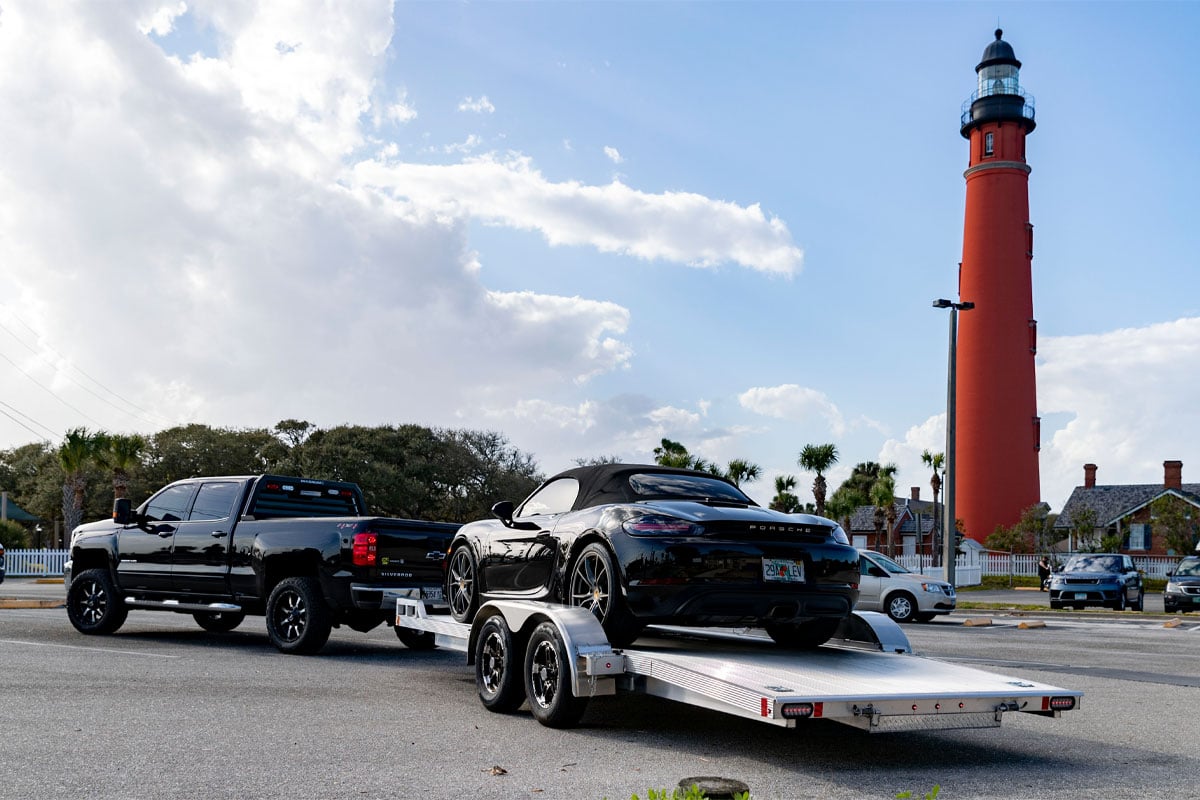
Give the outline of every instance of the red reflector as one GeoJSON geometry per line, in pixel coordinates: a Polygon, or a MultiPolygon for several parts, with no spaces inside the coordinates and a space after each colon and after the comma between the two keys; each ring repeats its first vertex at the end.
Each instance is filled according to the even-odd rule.
{"type": "Polygon", "coordinates": [[[762,717],[767,717],[769,713],[768,706],[768,699],[764,697],[765,698],[761,698],[761,708],[760,713],[762,717]]]}
{"type": "Polygon", "coordinates": [[[367,567],[375,566],[377,562],[377,534],[367,532],[355,534],[352,549],[352,562],[354,566],[367,567]]]}
{"type": "Polygon", "coordinates": [[[819,718],[823,716],[823,702],[818,702],[814,704],[814,711],[813,715],[815,718],[819,718]]]}

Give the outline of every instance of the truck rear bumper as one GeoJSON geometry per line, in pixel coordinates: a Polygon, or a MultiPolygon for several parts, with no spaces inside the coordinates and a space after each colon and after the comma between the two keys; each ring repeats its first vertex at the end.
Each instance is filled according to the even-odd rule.
{"type": "Polygon", "coordinates": [[[355,608],[366,610],[383,610],[394,614],[397,598],[418,599],[424,601],[425,605],[435,609],[446,606],[441,586],[384,586],[364,584],[351,584],[351,599],[355,608]]]}

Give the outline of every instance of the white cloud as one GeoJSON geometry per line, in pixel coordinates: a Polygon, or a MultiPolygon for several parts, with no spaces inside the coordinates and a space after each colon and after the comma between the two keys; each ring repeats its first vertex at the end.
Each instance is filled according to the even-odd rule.
{"type": "Polygon", "coordinates": [[[903,441],[892,439],[885,441],[877,458],[878,464],[897,464],[897,478],[903,485],[896,486],[896,497],[905,498],[910,497],[910,487],[920,487],[922,500],[933,500],[931,482],[932,470],[923,464],[920,456],[927,450],[932,453],[946,453],[946,417],[944,413],[932,417],[906,431],[903,441]]]}
{"type": "Polygon", "coordinates": [[[589,245],[603,251],[706,267],[731,262],[760,271],[789,275],[799,271],[803,255],[780,220],[765,217],[758,205],[743,207],[687,192],[643,193],[616,181],[605,186],[589,186],[573,181],[552,183],[534,168],[530,158],[513,154],[503,159],[490,155],[447,166],[402,163],[380,160],[359,163],[354,169],[355,185],[364,190],[384,190],[419,207],[450,218],[472,217],[525,230],[537,230],[553,245],[589,245]]]}
{"type": "Polygon", "coordinates": [[[620,153],[615,147],[605,146],[603,150],[606,157],[615,164],[621,164],[624,160],[620,153]]]}
{"type": "Polygon", "coordinates": [[[847,426],[842,414],[836,405],[821,391],[792,384],[787,384],[774,387],[756,387],[743,392],[738,399],[742,407],[764,416],[799,422],[810,422],[815,418],[821,418],[832,434],[839,437],[846,432],[847,426]]]}
{"type": "Polygon", "coordinates": [[[388,120],[400,124],[408,123],[418,117],[418,111],[409,103],[406,90],[402,89],[396,93],[394,100],[385,106],[385,115],[388,120]]]}
{"type": "Polygon", "coordinates": [[[173,5],[163,4],[154,8],[137,23],[138,30],[144,34],[153,34],[160,37],[166,36],[172,32],[175,20],[187,12],[187,4],[181,0],[173,5]]]}
{"type": "Polygon", "coordinates": [[[458,105],[458,110],[473,113],[484,113],[489,114],[494,113],[495,109],[494,105],[490,102],[485,94],[477,100],[471,97],[464,98],[458,105]]]}

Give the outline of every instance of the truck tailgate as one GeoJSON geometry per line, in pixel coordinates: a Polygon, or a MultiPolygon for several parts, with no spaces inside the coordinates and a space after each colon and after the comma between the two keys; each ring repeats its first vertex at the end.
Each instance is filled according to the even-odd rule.
{"type": "Polygon", "coordinates": [[[424,522],[385,518],[370,520],[369,530],[376,535],[376,565],[372,577],[377,579],[381,585],[440,586],[443,579],[443,561],[450,542],[459,526],[455,524],[424,522]]]}

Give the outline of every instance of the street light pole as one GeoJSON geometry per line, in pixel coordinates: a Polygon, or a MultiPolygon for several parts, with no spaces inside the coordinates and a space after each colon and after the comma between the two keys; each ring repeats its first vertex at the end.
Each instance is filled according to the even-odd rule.
{"type": "Polygon", "coordinates": [[[947,396],[947,418],[946,425],[947,437],[945,473],[946,477],[943,489],[944,516],[943,535],[943,562],[946,580],[955,586],[955,554],[956,522],[954,505],[956,484],[955,473],[956,407],[957,320],[958,312],[974,309],[974,302],[955,303],[946,299],[938,299],[931,304],[936,308],[947,308],[951,309],[949,329],[947,396]]]}

